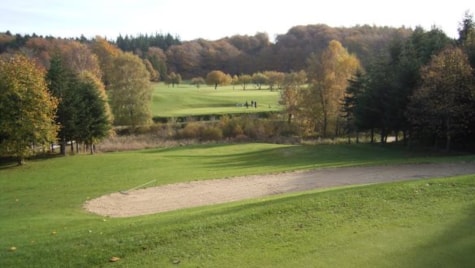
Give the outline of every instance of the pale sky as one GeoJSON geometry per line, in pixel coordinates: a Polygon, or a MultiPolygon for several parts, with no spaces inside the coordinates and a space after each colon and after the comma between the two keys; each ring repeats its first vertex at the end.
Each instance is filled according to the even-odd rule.
{"type": "Polygon", "coordinates": [[[258,32],[267,32],[272,41],[277,34],[284,34],[292,27],[297,25],[324,24],[335,27],[348,27],[365,24],[381,26],[408,27],[421,26],[428,31],[435,25],[452,38],[458,37],[457,29],[466,11],[475,12],[475,0],[426,1],[410,0],[379,1],[367,0],[330,0],[322,1],[300,0],[239,0],[235,1],[217,0],[49,0],[0,0],[0,33],[9,30],[13,33],[47,35],[58,37],[78,37],[82,34],[88,38],[98,35],[114,40],[119,34],[130,35],[159,33],[177,35],[183,41],[201,38],[214,40],[238,34],[245,35],[253,35],[258,32]]]}

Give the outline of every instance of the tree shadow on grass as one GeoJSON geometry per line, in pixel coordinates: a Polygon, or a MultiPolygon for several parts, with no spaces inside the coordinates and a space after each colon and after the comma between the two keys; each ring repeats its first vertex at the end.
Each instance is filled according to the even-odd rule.
{"type": "Polygon", "coordinates": [[[308,145],[299,145],[278,147],[262,148],[255,150],[236,150],[236,146],[240,144],[214,144],[212,145],[197,145],[168,148],[163,148],[143,151],[143,153],[150,154],[159,153],[169,153],[167,157],[180,159],[179,158],[199,159],[210,169],[222,169],[245,170],[260,169],[264,170],[269,167],[275,170],[286,170],[309,169],[331,167],[339,167],[359,165],[379,165],[389,163],[407,163],[414,159],[427,159],[427,154],[412,151],[400,146],[387,146],[367,144],[342,144],[334,145],[330,144],[308,145]],[[229,146],[229,153],[225,150],[229,146]]]}
{"type": "MultiPolygon", "coordinates": [[[[0,157],[0,170],[9,169],[19,167],[22,165],[19,165],[17,159],[13,157],[0,157]]],[[[57,153],[43,153],[27,158],[24,165],[28,165],[28,162],[31,161],[47,160],[55,158],[62,157],[63,156],[57,153]]]]}
{"type": "Polygon", "coordinates": [[[281,166],[286,168],[299,169],[349,166],[360,165],[382,164],[386,161],[391,160],[399,160],[403,161],[407,159],[403,151],[370,145],[302,145],[298,146],[277,148],[246,153],[230,155],[228,161],[221,161],[214,163],[214,167],[225,168],[233,168],[237,169],[244,168],[254,168],[270,166],[274,167],[281,166]]]}
{"type": "Polygon", "coordinates": [[[18,165],[17,161],[13,158],[7,157],[3,157],[1,158],[0,159],[0,170],[4,169],[8,169],[13,168],[18,166],[18,165]]]}
{"type": "Polygon", "coordinates": [[[472,206],[464,210],[466,213],[464,218],[449,226],[445,230],[443,233],[435,237],[426,243],[414,248],[413,251],[406,253],[404,259],[404,267],[425,267],[429,268],[436,267],[475,267],[475,205],[470,205],[472,206]]]}

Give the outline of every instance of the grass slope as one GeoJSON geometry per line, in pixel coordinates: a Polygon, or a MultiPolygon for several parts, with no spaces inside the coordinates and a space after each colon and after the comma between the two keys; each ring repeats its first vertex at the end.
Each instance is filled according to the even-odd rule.
{"type": "Polygon", "coordinates": [[[474,265],[475,235],[475,187],[474,176],[360,187],[327,191],[317,191],[179,211],[126,219],[111,219],[85,213],[81,207],[85,200],[104,194],[130,188],[156,178],[160,184],[220,177],[332,166],[402,163],[407,162],[474,161],[473,156],[448,157],[429,157],[393,148],[366,145],[298,146],[262,144],[196,146],[49,159],[32,161],[23,167],[0,166],[0,267],[100,267],[109,265],[127,267],[168,267],[179,263],[181,267],[326,267],[330,266],[347,267],[468,267],[474,265]],[[108,263],[112,255],[122,258],[118,263],[108,263]],[[8,251],[14,245],[17,251],[8,251]]]}
{"type": "Polygon", "coordinates": [[[199,115],[220,114],[251,113],[273,111],[280,111],[281,107],[278,103],[280,96],[278,91],[270,91],[267,89],[258,90],[254,89],[244,91],[239,87],[226,86],[220,87],[216,90],[212,87],[208,86],[201,86],[199,89],[194,86],[185,84],[174,87],[168,86],[162,83],[154,83],[153,88],[152,114],[155,116],[165,117],[186,116],[199,115]],[[243,105],[246,101],[250,104],[251,101],[257,101],[257,108],[247,108],[239,105],[243,105]]]}

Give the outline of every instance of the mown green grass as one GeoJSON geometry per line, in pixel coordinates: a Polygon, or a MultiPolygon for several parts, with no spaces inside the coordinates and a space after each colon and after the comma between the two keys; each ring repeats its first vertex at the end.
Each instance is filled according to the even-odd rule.
{"type": "Polygon", "coordinates": [[[469,267],[474,265],[475,235],[475,185],[474,176],[360,187],[286,195],[125,219],[105,218],[82,211],[82,205],[87,199],[129,188],[154,179],[160,184],[240,175],[336,166],[388,164],[409,162],[474,161],[474,156],[429,156],[396,148],[366,145],[337,145],[297,146],[266,144],[237,144],[233,145],[208,145],[47,159],[30,161],[25,167],[0,166],[0,267],[99,267],[104,266],[135,267],[167,267],[179,262],[180,267],[453,267],[469,267]],[[108,263],[112,255],[122,258],[118,263],[108,263]],[[8,250],[12,245],[18,249],[14,253],[8,250]]]}
{"type": "Polygon", "coordinates": [[[153,92],[152,113],[154,116],[167,117],[185,116],[208,115],[213,115],[250,113],[274,111],[280,111],[281,107],[278,103],[280,96],[279,91],[271,91],[267,89],[258,90],[252,88],[244,91],[240,86],[236,86],[233,90],[233,86],[220,86],[216,91],[213,87],[204,85],[199,88],[193,85],[183,84],[173,87],[160,83],[155,83],[153,86],[153,92]],[[257,108],[248,108],[238,105],[244,105],[246,101],[250,104],[252,100],[257,102],[257,108]]]}

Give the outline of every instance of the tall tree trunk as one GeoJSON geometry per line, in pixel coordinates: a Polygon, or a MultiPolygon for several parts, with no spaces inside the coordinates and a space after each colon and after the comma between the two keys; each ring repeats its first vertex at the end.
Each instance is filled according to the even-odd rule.
{"type": "Polygon", "coordinates": [[[410,145],[409,144],[407,138],[407,130],[403,130],[402,133],[402,140],[404,144],[404,146],[410,145]]]}
{"type": "Polygon", "coordinates": [[[60,144],[60,154],[64,156],[66,156],[66,150],[67,142],[65,137],[62,137],[60,144]]]}
{"type": "Polygon", "coordinates": [[[92,142],[89,146],[90,146],[90,153],[92,156],[95,152],[95,146],[92,142]]]}
{"type": "Polygon", "coordinates": [[[323,129],[322,127],[323,136],[325,139],[327,132],[328,117],[328,113],[327,108],[323,100],[322,99],[322,104],[323,120],[323,129]]]}
{"type": "Polygon", "coordinates": [[[450,151],[451,147],[451,140],[452,136],[451,138],[450,127],[450,118],[447,118],[446,121],[446,146],[445,150],[448,152],[450,151]]]}

